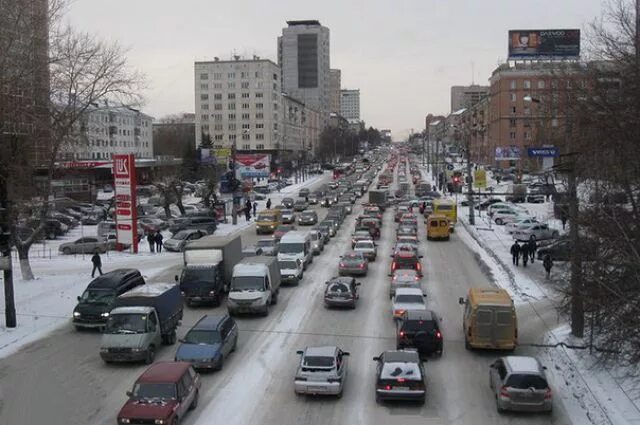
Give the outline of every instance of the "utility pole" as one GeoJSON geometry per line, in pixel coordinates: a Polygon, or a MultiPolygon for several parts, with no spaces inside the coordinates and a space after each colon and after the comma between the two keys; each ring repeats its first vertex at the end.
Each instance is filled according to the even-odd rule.
{"type": "Polygon", "coordinates": [[[469,132],[466,136],[466,149],[467,171],[467,185],[468,193],[469,215],[469,225],[475,225],[474,207],[473,192],[473,185],[471,159],[471,133],[469,132]]]}
{"type": "Polygon", "coordinates": [[[9,206],[7,182],[7,175],[3,172],[0,176],[0,270],[3,270],[4,289],[5,299],[5,324],[7,328],[14,328],[17,326],[16,319],[16,313],[14,295],[13,279],[11,255],[10,231],[9,218],[9,206]]]}
{"type": "Polygon", "coordinates": [[[573,336],[580,338],[584,337],[584,303],[582,281],[582,266],[579,247],[578,214],[579,214],[577,191],[577,185],[574,164],[571,164],[568,173],[569,205],[569,222],[570,226],[569,230],[570,242],[570,265],[571,307],[571,332],[573,336]]]}
{"type": "Polygon", "coordinates": [[[231,166],[233,180],[231,181],[233,190],[232,191],[232,224],[237,226],[238,217],[237,219],[238,205],[236,180],[236,140],[234,139],[232,146],[232,168],[231,166]]]}

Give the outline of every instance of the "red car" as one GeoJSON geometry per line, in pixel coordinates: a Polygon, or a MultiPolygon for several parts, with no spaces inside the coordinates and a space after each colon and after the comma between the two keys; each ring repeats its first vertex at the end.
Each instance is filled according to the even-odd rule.
{"type": "Polygon", "coordinates": [[[135,383],[132,391],[127,392],[129,399],[121,409],[117,418],[118,424],[179,424],[188,411],[193,409],[197,406],[199,392],[201,384],[199,374],[195,372],[190,363],[184,362],[158,362],[149,367],[138,379],[135,383]]]}
{"type": "Polygon", "coordinates": [[[414,270],[416,271],[419,277],[423,277],[422,265],[419,259],[423,257],[414,253],[416,252],[405,250],[398,250],[392,256],[393,260],[391,266],[391,273],[388,275],[391,276],[397,270],[403,269],[414,270]]]}

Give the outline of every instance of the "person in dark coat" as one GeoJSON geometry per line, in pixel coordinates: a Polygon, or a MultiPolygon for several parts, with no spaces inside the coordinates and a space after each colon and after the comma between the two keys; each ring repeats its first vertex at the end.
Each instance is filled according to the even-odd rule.
{"type": "Polygon", "coordinates": [[[520,250],[520,253],[522,257],[523,265],[525,267],[526,267],[529,260],[529,245],[526,241],[522,246],[520,250]]]}
{"type": "Polygon", "coordinates": [[[93,278],[95,274],[95,271],[98,270],[100,275],[104,274],[103,273],[101,269],[102,264],[100,255],[99,254],[97,250],[96,250],[91,258],[91,261],[93,265],[91,276],[93,278]]]}
{"type": "Polygon", "coordinates": [[[266,209],[270,209],[272,204],[271,201],[271,200],[269,197],[266,203],[266,209]]]}
{"type": "Polygon", "coordinates": [[[163,237],[159,230],[155,236],[156,248],[156,250],[159,254],[162,250],[163,242],[163,237]]]}
{"type": "Polygon", "coordinates": [[[547,253],[544,257],[543,262],[543,266],[545,270],[547,275],[547,279],[550,278],[550,273],[553,266],[553,262],[551,256],[548,254],[547,253]]]}
{"type": "Polygon", "coordinates": [[[153,253],[155,252],[154,247],[155,249],[155,236],[152,231],[147,234],[147,240],[150,248],[150,252],[153,253]]]}
{"type": "Polygon", "coordinates": [[[257,209],[258,205],[256,201],[254,201],[253,206],[253,216],[255,217],[257,214],[257,209]]]}
{"type": "Polygon", "coordinates": [[[563,229],[564,231],[565,229],[568,218],[567,215],[563,209],[561,212],[561,218],[563,229]]]}
{"type": "Polygon", "coordinates": [[[535,257],[535,256],[537,249],[537,243],[535,239],[531,239],[529,242],[529,249],[528,249],[530,257],[530,260],[533,265],[535,257]]]}
{"type": "Polygon", "coordinates": [[[520,246],[517,241],[511,246],[510,251],[511,255],[512,253],[512,260],[513,264],[517,266],[519,265],[519,261],[520,251],[521,250],[520,246]]]}

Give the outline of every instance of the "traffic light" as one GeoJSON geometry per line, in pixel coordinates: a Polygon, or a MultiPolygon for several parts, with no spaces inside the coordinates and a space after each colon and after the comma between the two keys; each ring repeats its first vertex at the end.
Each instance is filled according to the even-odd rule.
{"type": "Polygon", "coordinates": [[[453,179],[453,183],[457,185],[460,183],[460,177],[458,176],[454,176],[453,179]]]}

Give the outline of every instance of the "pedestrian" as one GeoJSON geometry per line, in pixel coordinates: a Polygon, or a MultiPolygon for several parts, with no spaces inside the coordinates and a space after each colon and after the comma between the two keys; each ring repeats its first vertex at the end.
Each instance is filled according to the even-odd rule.
{"type": "Polygon", "coordinates": [[[519,264],[520,248],[521,250],[520,246],[517,241],[511,246],[510,251],[511,255],[512,253],[512,261],[514,265],[518,266],[519,264]]]}
{"type": "Polygon", "coordinates": [[[91,261],[93,265],[91,276],[93,278],[95,274],[95,271],[98,270],[100,275],[104,274],[103,273],[101,269],[102,264],[101,259],[101,258],[98,251],[96,250],[91,258],[91,261]]]}
{"type": "Polygon", "coordinates": [[[253,216],[255,217],[257,214],[257,209],[258,205],[256,201],[254,201],[253,206],[253,216]]]}
{"type": "Polygon", "coordinates": [[[149,231],[147,235],[147,239],[151,253],[153,253],[156,251],[154,250],[155,244],[155,238],[153,232],[149,231]]]}
{"type": "Polygon", "coordinates": [[[496,179],[496,183],[499,185],[501,181],[501,177],[502,176],[498,175],[494,178],[496,179]]]}
{"type": "Polygon", "coordinates": [[[305,195],[305,201],[308,205],[309,199],[308,194],[306,197],[305,195]]]}
{"type": "Polygon", "coordinates": [[[535,256],[537,249],[537,243],[535,239],[531,239],[529,242],[529,249],[528,249],[530,257],[530,260],[533,265],[535,257],[535,256]]]}
{"type": "Polygon", "coordinates": [[[522,257],[523,265],[525,267],[526,267],[529,259],[529,247],[528,243],[524,243],[521,248],[520,252],[522,257]]]}
{"type": "Polygon", "coordinates": [[[250,221],[251,217],[252,204],[250,200],[248,198],[245,203],[245,211],[246,221],[250,221]]]}
{"type": "Polygon", "coordinates": [[[272,203],[270,198],[269,197],[266,203],[266,209],[271,209],[271,207],[272,203]]]}
{"type": "Polygon", "coordinates": [[[561,218],[563,229],[564,231],[565,229],[567,220],[568,220],[566,212],[565,213],[564,208],[561,212],[561,218]]]}
{"type": "Polygon", "coordinates": [[[159,230],[158,232],[157,230],[155,237],[156,247],[156,251],[159,253],[161,253],[163,245],[163,237],[159,230]]]}
{"type": "Polygon", "coordinates": [[[420,206],[419,210],[421,215],[424,215],[424,212],[426,208],[426,202],[422,202],[420,205],[420,206]]]}
{"type": "Polygon", "coordinates": [[[551,257],[549,253],[544,256],[543,262],[543,266],[545,270],[547,275],[547,279],[551,278],[550,277],[550,273],[553,266],[553,262],[551,257]]]}

